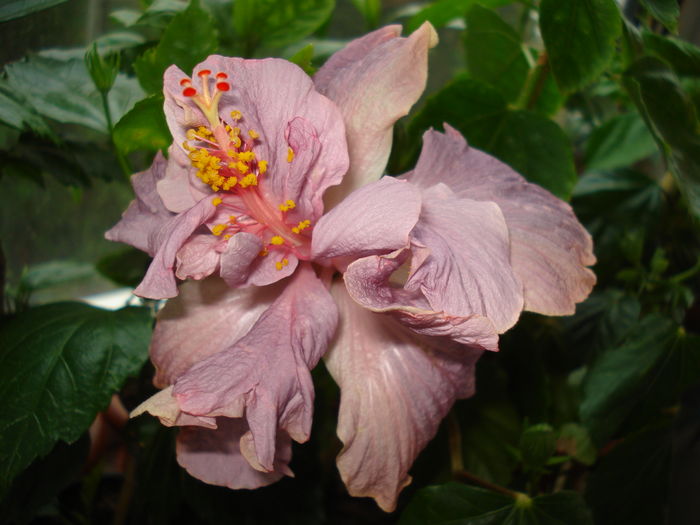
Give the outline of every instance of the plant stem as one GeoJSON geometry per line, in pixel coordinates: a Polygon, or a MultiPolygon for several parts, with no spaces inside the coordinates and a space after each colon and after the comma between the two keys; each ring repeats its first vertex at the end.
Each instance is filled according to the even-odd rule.
{"type": "Polygon", "coordinates": [[[100,91],[104,113],[106,118],[109,135],[119,164],[123,172],[128,178],[133,172],[126,158],[125,157],[116,145],[114,141],[114,127],[108,101],[108,92],[100,91]]]}
{"type": "Polygon", "coordinates": [[[464,482],[471,482],[490,490],[496,492],[509,496],[517,500],[522,498],[525,494],[505,488],[482,479],[464,470],[457,472],[453,472],[453,476],[458,480],[464,482]]]}
{"type": "Polygon", "coordinates": [[[461,429],[457,418],[453,411],[450,411],[446,420],[447,424],[451,470],[453,474],[464,471],[464,467],[462,451],[462,442],[461,429]]]}
{"type": "Polygon", "coordinates": [[[547,54],[544,50],[539,56],[536,65],[529,72],[522,90],[515,105],[520,109],[533,109],[542,92],[549,68],[548,58],[547,54]]]}

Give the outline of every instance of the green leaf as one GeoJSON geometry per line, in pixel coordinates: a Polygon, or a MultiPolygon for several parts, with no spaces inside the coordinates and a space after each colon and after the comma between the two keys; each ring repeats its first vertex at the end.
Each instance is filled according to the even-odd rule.
{"type": "Polygon", "coordinates": [[[700,126],[694,105],[682,89],[675,75],[665,63],[653,57],[643,57],[635,62],[624,74],[623,82],[656,139],[666,159],[680,189],[686,199],[693,214],[700,218],[700,126]]]}
{"type": "Polygon", "coordinates": [[[123,286],[135,287],[140,283],[144,276],[151,259],[147,254],[134,248],[125,248],[125,249],[109,254],[100,259],[96,266],[98,271],[104,276],[116,283],[123,286]]]}
{"type": "Polygon", "coordinates": [[[621,18],[615,0],[542,0],[540,8],[540,26],[552,71],[562,91],[572,91],[580,88],[592,81],[607,67],[615,52],[615,41],[621,32],[621,18]]]}
{"type": "Polygon", "coordinates": [[[493,8],[498,7],[512,3],[515,0],[438,0],[431,3],[413,16],[406,25],[407,32],[412,32],[425,22],[428,21],[436,28],[442,27],[454,19],[461,18],[476,4],[493,8]]]}
{"type": "Polygon", "coordinates": [[[466,17],[467,29],[465,36],[465,45],[468,69],[471,76],[484,81],[497,88],[508,102],[514,102],[519,96],[530,68],[526,55],[526,51],[517,32],[513,29],[495,13],[479,5],[471,8],[466,17]]]}
{"type": "Polygon", "coordinates": [[[242,44],[244,56],[251,56],[260,46],[277,47],[282,47],[301,40],[315,31],[330,18],[335,6],[335,0],[238,0],[234,3],[233,12],[233,25],[242,44]]]}
{"type": "Polygon", "coordinates": [[[517,413],[512,405],[505,401],[487,401],[489,402],[470,403],[467,409],[462,410],[459,414],[462,428],[463,446],[463,461],[467,470],[480,478],[496,483],[507,484],[517,463],[516,451],[520,432],[520,421],[517,413]]]}
{"type": "MultiPolygon", "coordinates": [[[[38,56],[32,56],[25,60],[9,64],[5,68],[8,87],[18,93],[22,93],[26,103],[42,116],[61,123],[81,125],[103,133],[107,133],[107,124],[100,95],[93,83],[82,59],[60,60],[38,56]]],[[[109,100],[112,119],[116,121],[144,96],[135,79],[119,74],[110,93],[109,100]]]]}
{"type": "Polygon", "coordinates": [[[557,436],[553,428],[547,424],[543,423],[528,427],[521,436],[519,446],[524,464],[527,469],[537,471],[541,469],[547,462],[556,450],[557,436]]]}
{"type": "Polygon", "coordinates": [[[671,456],[671,439],[672,431],[670,421],[662,420],[626,438],[601,458],[596,468],[591,473],[586,485],[586,499],[593,511],[596,525],[619,525],[623,524],[646,525],[657,525],[665,521],[669,471],[671,456]]]}
{"type": "Polygon", "coordinates": [[[640,2],[652,16],[673,32],[677,31],[678,19],[680,15],[680,8],[677,0],[640,0],[640,2]]]}
{"type": "Polygon", "coordinates": [[[41,136],[50,136],[52,132],[42,117],[27,104],[22,99],[18,100],[15,94],[11,92],[5,93],[0,83],[0,121],[19,130],[29,129],[41,136]]]}
{"type": "Polygon", "coordinates": [[[200,7],[198,0],[192,0],[187,9],[175,15],[167,26],[156,47],[150,49],[134,61],[134,69],[142,87],[149,93],[157,93],[162,91],[163,83],[163,73],[169,66],[175,64],[188,74],[192,71],[195,65],[203,60],[209,55],[215,52],[218,46],[218,35],[212,18],[207,11],[200,7]]]}
{"type": "Polygon", "coordinates": [[[589,430],[595,443],[600,445],[613,436],[653,383],[653,379],[659,373],[659,364],[664,356],[673,351],[678,328],[670,321],[658,315],[654,314],[643,319],[631,332],[625,343],[602,354],[593,364],[585,376],[583,386],[583,398],[580,408],[581,420],[589,430]]]}
{"type": "Polygon", "coordinates": [[[94,269],[91,264],[76,261],[66,260],[55,260],[31,266],[22,275],[20,281],[19,286],[30,292],[34,292],[69,282],[88,278],[94,274],[94,269]]]}
{"type": "Polygon", "coordinates": [[[382,5],[381,0],[352,0],[353,4],[362,15],[365,21],[367,28],[371,30],[377,28],[379,25],[381,14],[382,5]]]}
{"type": "Polygon", "coordinates": [[[0,329],[0,393],[6,405],[0,416],[0,480],[7,482],[39,456],[45,455],[58,440],[73,442],[88,428],[98,411],[106,408],[113,393],[119,389],[126,378],[138,372],[146,359],[152,321],[149,311],[143,308],[126,308],[115,312],[96,309],[81,303],[56,303],[29,310],[5,322],[0,329]]]}
{"type": "Polygon", "coordinates": [[[595,128],[587,143],[585,164],[587,171],[609,170],[628,166],[653,154],[657,149],[653,136],[649,132],[642,118],[634,112],[621,115],[617,115],[599,127],[595,128]]]}
{"type": "Polygon", "coordinates": [[[445,121],[459,130],[472,146],[492,154],[509,165],[532,182],[539,184],[561,198],[569,199],[577,178],[573,162],[572,148],[566,135],[556,123],[534,112],[522,110],[510,110],[505,99],[497,90],[478,80],[464,76],[458,76],[454,81],[428,99],[422,111],[416,115],[410,126],[410,134],[417,136],[430,127],[441,128],[445,121]]]}
{"type": "Polygon", "coordinates": [[[115,125],[113,138],[115,144],[124,155],[136,150],[145,150],[154,151],[167,148],[173,140],[168,128],[163,109],[164,100],[162,95],[155,94],[139,102],[115,125]]]}
{"type": "Polygon", "coordinates": [[[449,483],[442,485],[427,487],[418,491],[401,516],[398,525],[584,525],[592,525],[591,517],[580,495],[574,492],[564,491],[531,499],[523,494],[516,499],[510,496],[467,485],[449,483]]]}
{"type": "Polygon", "coordinates": [[[47,9],[65,2],[68,0],[6,0],[0,7],[0,22],[4,22],[25,16],[41,10],[47,9]]]}
{"type": "Polygon", "coordinates": [[[669,63],[677,75],[700,76],[700,48],[692,43],[673,37],[668,37],[649,32],[643,33],[643,40],[646,50],[669,63]]]}
{"type": "Polygon", "coordinates": [[[591,465],[596,461],[597,451],[593,444],[589,433],[585,427],[576,423],[567,423],[560,428],[557,439],[557,450],[564,453],[585,465],[591,465]]]}
{"type": "Polygon", "coordinates": [[[308,44],[302,48],[289,58],[289,61],[297,65],[303,69],[307,74],[311,76],[315,73],[316,69],[312,64],[312,60],[314,55],[314,48],[313,44],[308,44]]]}

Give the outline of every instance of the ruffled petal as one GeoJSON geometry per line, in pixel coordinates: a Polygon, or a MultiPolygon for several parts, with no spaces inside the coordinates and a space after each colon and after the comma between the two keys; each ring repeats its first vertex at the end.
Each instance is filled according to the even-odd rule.
{"type": "MultiPolygon", "coordinates": [[[[433,309],[427,300],[419,290],[411,290],[401,287],[395,276],[401,274],[412,253],[409,249],[403,249],[384,256],[372,256],[360,259],[349,265],[344,275],[348,293],[358,304],[374,312],[389,314],[405,326],[418,334],[444,339],[493,351],[498,351],[498,335],[492,322],[487,318],[474,313],[461,315],[447,311],[433,309]]],[[[414,250],[413,259],[417,260],[425,256],[419,248],[414,250]]]]}
{"type": "Polygon", "coordinates": [[[548,315],[568,315],[574,312],[576,304],[588,296],[596,280],[592,271],[585,267],[595,263],[591,237],[576,218],[570,206],[535,184],[531,184],[505,164],[478,150],[469,147],[458,132],[446,125],[446,135],[430,129],[424,136],[424,147],[415,170],[404,177],[424,189],[439,183],[447,184],[458,196],[480,201],[493,201],[500,207],[509,229],[511,246],[511,264],[516,275],[524,285],[524,309],[548,315]]]}
{"type": "Polygon", "coordinates": [[[442,311],[461,316],[476,314],[487,317],[491,320],[500,334],[515,325],[523,306],[522,285],[510,266],[510,250],[508,229],[500,209],[495,203],[456,198],[446,186],[440,184],[423,191],[423,205],[420,218],[411,235],[419,245],[423,246],[430,252],[419,264],[414,260],[405,288],[421,292],[433,310],[442,311]]]}
{"type": "Polygon", "coordinates": [[[183,280],[191,278],[198,280],[204,279],[216,271],[219,265],[220,255],[216,248],[221,244],[221,240],[209,232],[205,233],[196,233],[189,238],[178,251],[176,255],[176,278],[183,280]]]}
{"type": "Polygon", "coordinates": [[[412,481],[408,471],[418,454],[436,433],[440,422],[456,399],[471,396],[474,391],[474,365],[481,354],[480,350],[458,345],[432,345],[430,339],[421,339],[406,331],[388,316],[373,313],[358,306],[346,293],[341,282],[331,288],[342,318],[334,345],[325,358],[328,370],[340,387],[341,397],[337,434],[345,446],[336,460],[341,476],[351,495],[373,497],[386,512],[394,510],[399,492],[412,481]]]}
{"type": "Polygon", "coordinates": [[[399,38],[397,26],[380,29],[352,43],[329,59],[314,78],[318,89],[339,106],[345,122],[350,158],[350,169],[340,186],[330,189],[325,199],[328,206],[335,205],[354,190],[379,178],[383,172],[390,153],[392,138],[392,127],[399,118],[406,115],[425,89],[427,74],[427,60],[428,50],[437,44],[437,35],[430,23],[426,23],[407,38],[399,38]]]}
{"type": "Polygon", "coordinates": [[[179,297],[169,300],[159,312],[150,347],[150,357],[156,369],[154,384],[163,389],[174,383],[176,379],[196,363],[231,346],[247,333],[282,291],[284,287],[282,283],[264,288],[254,287],[232,289],[217,276],[200,281],[189,281],[181,284],[179,297]]]}
{"type": "Polygon", "coordinates": [[[207,483],[234,489],[253,489],[276,482],[285,475],[294,476],[287,464],[291,459],[291,439],[284,431],[277,434],[276,453],[273,472],[262,472],[253,468],[241,452],[241,440],[250,431],[244,419],[217,418],[217,430],[205,429],[192,426],[182,428],[178,434],[176,449],[178,463],[193,476],[207,483]]]}
{"type": "Polygon", "coordinates": [[[178,251],[194,231],[212,217],[216,213],[216,208],[210,197],[203,199],[187,211],[173,217],[161,227],[157,234],[157,239],[154,243],[158,248],[145,276],[139,286],[134,290],[134,294],[144,297],[155,299],[171,298],[177,295],[177,285],[173,269],[178,251]]]}
{"type": "Polygon", "coordinates": [[[301,266],[282,293],[260,317],[250,331],[231,347],[198,363],[176,380],[173,394],[182,412],[199,417],[241,417],[245,406],[245,417],[252,433],[247,455],[253,454],[257,461],[250,464],[270,472],[274,470],[276,436],[280,428],[298,442],[307,441],[310,431],[314,392],[309,370],[314,367],[326,349],[337,324],[337,310],[330,295],[307,263],[301,266]]]}
{"type": "Polygon", "coordinates": [[[390,177],[386,177],[378,181],[367,185],[355,191],[319,220],[315,227],[312,242],[312,258],[317,259],[328,259],[338,257],[361,257],[372,254],[387,253],[407,246],[409,242],[409,234],[418,220],[421,207],[421,196],[416,187],[390,177]]]}
{"type": "Polygon", "coordinates": [[[121,220],[104,235],[109,240],[129,244],[153,256],[156,252],[158,247],[158,238],[157,234],[166,222],[174,216],[164,205],[156,189],[158,183],[165,177],[167,161],[159,151],[151,166],[148,170],[134,174],[130,180],[136,196],[122,216],[121,220]]]}
{"type": "MultiPolygon", "coordinates": [[[[281,203],[289,199],[310,203],[298,211],[313,220],[322,214],[322,195],[326,188],[339,183],[348,167],[348,159],[343,120],[336,105],[316,91],[312,81],[298,66],[281,59],[248,60],[213,55],[194,68],[195,73],[208,68],[213,73],[222,72],[229,76],[230,89],[222,94],[218,107],[220,116],[227,124],[240,127],[244,134],[253,129],[259,136],[253,149],[258,158],[268,161],[268,169],[259,182],[259,188],[269,202],[281,203]],[[320,145],[313,161],[307,163],[305,171],[291,167],[289,148],[300,147],[297,134],[288,129],[301,125],[303,134],[319,137],[320,145]],[[235,122],[230,115],[233,110],[242,112],[243,119],[235,122]]],[[[191,99],[183,96],[180,81],[187,76],[175,65],[165,71],[165,108],[167,121],[176,143],[180,145],[185,141],[187,129],[200,125],[209,126],[203,115],[191,99]]],[[[199,88],[200,79],[193,75],[194,86],[199,88]]]]}

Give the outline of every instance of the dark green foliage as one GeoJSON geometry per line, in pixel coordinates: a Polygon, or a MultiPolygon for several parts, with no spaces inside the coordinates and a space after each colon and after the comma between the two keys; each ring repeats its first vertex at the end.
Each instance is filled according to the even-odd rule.
{"type": "Polygon", "coordinates": [[[129,308],[114,312],[96,309],[80,303],[57,303],[30,310],[6,321],[0,327],[0,360],[3,364],[0,374],[0,394],[7,404],[0,417],[0,481],[5,484],[37,457],[46,454],[58,440],[73,442],[85,431],[99,410],[105,409],[112,394],[120,388],[125,378],[136,373],[144,363],[151,322],[149,310],[129,308]]]}

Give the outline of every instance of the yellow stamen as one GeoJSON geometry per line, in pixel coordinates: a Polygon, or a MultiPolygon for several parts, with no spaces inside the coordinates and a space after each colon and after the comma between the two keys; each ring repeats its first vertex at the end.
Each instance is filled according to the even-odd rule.
{"type": "Polygon", "coordinates": [[[257,179],[256,175],[252,174],[247,175],[241,179],[239,183],[242,188],[246,188],[249,186],[257,186],[257,179]]]}
{"type": "Polygon", "coordinates": [[[275,245],[279,245],[277,246],[284,244],[284,238],[278,235],[277,236],[273,236],[270,240],[270,244],[275,245]]]}
{"type": "Polygon", "coordinates": [[[256,130],[250,129],[248,133],[249,133],[249,135],[252,139],[256,139],[259,138],[259,134],[255,131],[256,130]]]}
{"type": "Polygon", "coordinates": [[[247,173],[249,170],[249,166],[244,163],[240,161],[238,161],[235,165],[236,169],[242,173],[243,174],[247,173]]]}
{"type": "Polygon", "coordinates": [[[221,204],[223,202],[221,198],[217,197],[212,200],[212,204],[215,206],[217,206],[221,204]]]}
{"type": "Polygon", "coordinates": [[[288,147],[288,149],[287,162],[291,163],[293,161],[295,154],[291,147],[288,147]]]}
{"type": "Polygon", "coordinates": [[[276,262],[275,266],[278,271],[282,270],[283,267],[287,266],[289,262],[288,259],[285,258],[280,261],[276,262]]]}
{"type": "Polygon", "coordinates": [[[227,240],[231,238],[233,236],[230,234],[225,234],[223,238],[227,240]]]}
{"type": "Polygon", "coordinates": [[[241,161],[248,162],[252,161],[255,157],[255,153],[251,151],[245,151],[247,152],[242,152],[238,153],[238,157],[241,161]]]}
{"type": "Polygon", "coordinates": [[[215,225],[212,229],[212,233],[217,236],[221,235],[226,228],[227,226],[224,224],[217,224],[219,225],[215,225]]]}
{"type": "Polygon", "coordinates": [[[186,133],[186,138],[191,141],[197,140],[196,139],[196,131],[193,129],[188,129],[186,133]]]}
{"type": "Polygon", "coordinates": [[[264,160],[262,160],[258,162],[258,169],[260,174],[264,174],[267,170],[268,165],[268,161],[264,160]]]}
{"type": "Polygon", "coordinates": [[[242,114],[241,112],[237,110],[232,110],[234,111],[231,111],[230,115],[233,120],[237,121],[242,119],[242,114]]]}
{"type": "Polygon", "coordinates": [[[265,248],[259,252],[259,256],[261,256],[263,257],[268,255],[269,254],[269,250],[268,252],[267,248],[265,248]]]}
{"type": "Polygon", "coordinates": [[[229,222],[233,224],[234,223],[235,223],[237,219],[236,218],[235,216],[231,215],[229,217],[229,222]]]}
{"type": "Polygon", "coordinates": [[[294,201],[290,199],[279,205],[278,207],[281,211],[285,212],[296,207],[296,205],[294,201]]]}

